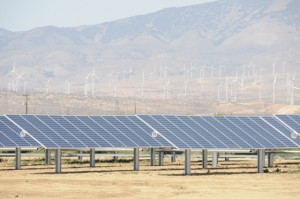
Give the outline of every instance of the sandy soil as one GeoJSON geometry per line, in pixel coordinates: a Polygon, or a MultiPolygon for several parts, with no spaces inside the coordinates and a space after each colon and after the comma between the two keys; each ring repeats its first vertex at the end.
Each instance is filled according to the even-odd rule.
{"type": "Polygon", "coordinates": [[[269,168],[269,173],[259,174],[256,173],[256,159],[232,159],[228,162],[220,161],[217,168],[202,169],[199,161],[193,159],[192,166],[192,176],[183,176],[184,170],[183,159],[178,159],[176,163],[171,163],[166,159],[165,165],[153,167],[149,166],[149,161],[143,160],[140,164],[141,171],[137,172],[132,171],[133,166],[132,162],[126,163],[112,163],[98,162],[95,168],[90,168],[88,164],[63,164],[62,168],[63,174],[54,174],[54,165],[46,166],[40,163],[33,166],[22,166],[22,170],[14,170],[13,162],[8,163],[5,161],[0,162],[0,198],[61,198],[65,199],[72,198],[118,198],[122,199],[131,198],[141,199],[148,198],[158,198],[162,199],[173,198],[185,198],[189,199],[200,198],[220,198],[224,199],[231,198],[265,198],[300,198],[300,160],[288,160],[276,159],[274,163],[275,168],[269,168]]]}

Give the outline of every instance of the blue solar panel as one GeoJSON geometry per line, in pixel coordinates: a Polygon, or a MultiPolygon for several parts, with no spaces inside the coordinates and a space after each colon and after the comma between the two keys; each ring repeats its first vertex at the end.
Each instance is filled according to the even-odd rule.
{"type": "Polygon", "coordinates": [[[104,139],[97,133],[79,119],[74,116],[65,116],[63,117],[79,130],[83,133],[81,134],[85,134],[88,139],[85,140],[86,146],[87,144],[89,148],[98,147],[111,147],[113,146],[104,139]]]}
{"type": "Polygon", "coordinates": [[[264,148],[268,149],[279,148],[297,148],[300,144],[300,140],[292,140],[290,137],[291,132],[300,130],[300,115],[283,115],[275,117],[245,117],[228,116],[222,117],[200,116],[175,116],[153,115],[127,116],[58,116],[36,115],[9,115],[7,117],[15,123],[13,123],[4,117],[0,117],[0,147],[9,146],[13,147],[30,145],[30,140],[37,144],[32,138],[25,139],[19,136],[21,129],[26,131],[45,148],[109,148],[116,147],[120,148],[129,147],[174,147],[182,149],[194,148],[195,149],[251,149],[264,148]],[[161,136],[151,137],[154,131],[159,133],[161,136]],[[11,132],[8,137],[6,132],[11,132]]]}
{"type": "Polygon", "coordinates": [[[105,119],[104,117],[98,116],[91,116],[90,118],[95,121],[98,125],[103,127],[104,129],[115,137],[119,139],[124,145],[124,146],[128,147],[137,146],[137,144],[131,140],[126,136],[118,129],[112,125],[109,121],[110,118],[105,117],[107,118],[105,119]]]}
{"type": "MultiPolygon", "coordinates": [[[[298,125],[300,122],[300,116],[294,115],[278,115],[274,117],[263,117],[264,121],[265,120],[271,125],[275,128],[279,130],[284,136],[292,140],[290,141],[294,143],[296,143],[299,147],[300,145],[300,139],[292,139],[291,136],[292,132],[296,131],[297,133],[298,125]]],[[[300,132],[299,130],[298,133],[300,132]]]]}
{"type": "MultiPolygon", "coordinates": [[[[142,146],[143,142],[145,145],[143,146],[164,146],[157,140],[153,139],[153,136],[152,138],[151,133],[152,133],[151,128],[148,132],[139,126],[127,117],[121,116],[116,116],[115,119],[114,123],[120,123],[122,127],[123,125],[124,131],[122,132],[130,132],[128,136],[134,137],[132,139],[141,146],[142,146]]],[[[170,146],[169,142],[166,146],[170,146]]],[[[147,129],[147,126],[143,126],[144,128],[146,127],[147,129]]]]}
{"type": "Polygon", "coordinates": [[[249,142],[246,137],[240,134],[240,130],[238,128],[225,118],[223,117],[205,117],[205,120],[225,135],[236,144],[240,147],[238,148],[254,148],[247,142],[249,142]]]}
{"type": "Polygon", "coordinates": [[[0,147],[36,147],[40,146],[36,141],[29,137],[21,137],[20,134],[22,130],[5,117],[4,116],[0,116],[0,147]]]}
{"type": "Polygon", "coordinates": [[[8,115],[7,117],[14,121],[21,128],[26,131],[40,143],[41,145],[42,146],[46,148],[60,148],[60,146],[54,142],[46,135],[41,131],[34,126],[34,125],[30,123],[20,115],[8,115]]]}
{"type": "Polygon", "coordinates": [[[227,149],[225,148],[234,149],[240,149],[238,148],[248,149],[267,148],[265,149],[284,148],[294,148],[299,146],[297,144],[283,134],[280,130],[275,128],[266,121],[260,117],[237,117],[233,116],[225,117],[197,116],[175,116],[153,115],[139,115],[138,117],[153,128],[157,130],[161,135],[171,142],[178,148],[184,148],[227,149]]]}
{"type": "Polygon", "coordinates": [[[295,131],[299,133],[300,133],[300,120],[299,116],[293,115],[277,115],[275,116],[289,127],[295,131]]]}
{"type": "Polygon", "coordinates": [[[228,136],[222,133],[223,132],[219,130],[205,120],[209,120],[210,117],[194,117],[196,116],[192,117],[194,121],[195,121],[207,131],[214,135],[215,138],[219,140],[222,144],[217,147],[220,148],[240,148],[239,145],[238,145],[228,138],[228,136]],[[226,147],[221,147],[224,146],[226,147]]]}
{"type": "Polygon", "coordinates": [[[267,139],[268,138],[277,148],[282,148],[280,147],[287,148],[294,148],[298,146],[293,141],[292,143],[291,139],[283,135],[280,131],[273,127],[260,117],[250,117],[251,120],[258,124],[258,125],[261,129],[261,131],[267,139]]]}
{"type": "Polygon", "coordinates": [[[50,127],[54,131],[58,134],[62,136],[74,147],[83,148],[88,147],[80,141],[81,136],[75,133],[70,133],[65,127],[65,126],[60,125],[57,121],[49,116],[45,115],[37,115],[36,117],[40,120],[46,125],[50,127]]]}
{"type": "Polygon", "coordinates": [[[186,141],[186,142],[182,140],[182,136],[185,137],[185,135],[180,136],[175,134],[164,126],[155,119],[153,118],[156,116],[142,115],[138,117],[148,124],[154,129],[157,131],[164,137],[169,141],[179,148],[190,148],[189,144],[185,143],[189,141],[186,141]]]}
{"type": "MultiPolygon", "coordinates": [[[[135,116],[127,116],[128,121],[126,121],[127,126],[132,126],[133,129],[135,129],[133,125],[131,125],[130,121],[129,123],[129,119],[132,123],[137,125],[136,128],[135,132],[139,132],[143,133],[144,132],[148,134],[148,135],[152,137],[152,132],[153,134],[154,129],[153,129],[149,126],[143,122],[138,118],[135,116]]],[[[156,142],[152,144],[154,145],[157,141],[161,146],[172,146],[167,140],[159,136],[154,139],[149,139],[148,143],[149,141],[149,143],[153,142],[151,140],[155,141],[156,142]]]]}
{"type": "Polygon", "coordinates": [[[224,144],[208,131],[205,129],[194,120],[193,119],[194,117],[181,116],[177,116],[183,123],[184,121],[185,126],[183,125],[184,128],[182,129],[185,130],[187,132],[193,132],[194,136],[193,135],[193,139],[197,140],[203,147],[204,148],[219,148],[217,147],[223,148],[227,148],[224,144]]]}
{"type": "Polygon", "coordinates": [[[112,147],[126,147],[126,145],[121,142],[118,138],[114,136],[108,131],[104,128],[98,124],[92,119],[90,117],[82,116],[77,116],[78,120],[79,119],[87,125],[96,132],[104,139],[112,145],[112,147]]]}
{"type": "Polygon", "coordinates": [[[152,130],[145,124],[139,121],[139,124],[135,123],[136,119],[125,116],[58,116],[36,115],[9,115],[7,117],[14,121],[21,128],[29,133],[33,137],[39,141],[43,147],[48,148],[109,148],[116,147],[120,148],[129,147],[172,147],[172,145],[165,141],[160,143],[161,139],[154,139],[151,135],[152,130]],[[147,131],[142,128],[146,127],[147,131]]]}
{"type": "Polygon", "coordinates": [[[237,117],[231,116],[230,117],[226,117],[226,119],[227,119],[231,122],[237,127],[245,134],[252,138],[252,142],[250,144],[256,148],[271,148],[275,146],[271,144],[271,143],[256,131],[253,129],[248,125],[239,118],[241,117],[237,117]]]}

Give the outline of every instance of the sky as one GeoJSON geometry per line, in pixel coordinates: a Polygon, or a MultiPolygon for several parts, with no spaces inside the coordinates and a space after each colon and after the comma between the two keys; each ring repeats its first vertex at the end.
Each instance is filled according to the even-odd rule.
{"type": "Polygon", "coordinates": [[[177,7],[203,3],[210,2],[214,0],[0,0],[0,27],[12,31],[25,31],[44,26],[71,27],[83,25],[92,25],[124,18],[153,12],[170,7],[177,7]]]}

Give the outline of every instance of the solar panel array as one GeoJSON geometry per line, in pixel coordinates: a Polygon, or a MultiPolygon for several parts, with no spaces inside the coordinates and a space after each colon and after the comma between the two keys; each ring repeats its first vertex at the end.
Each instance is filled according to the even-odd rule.
{"type": "Polygon", "coordinates": [[[291,139],[291,133],[295,131],[300,132],[300,115],[284,115],[260,117],[256,116],[247,117],[227,116],[179,116],[157,115],[119,116],[60,116],[38,115],[9,115],[5,117],[0,115],[0,147],[13,147],[40,146],[50,149],[61,148],[65,149],[84,148],[107,148],[160,147],[175,147],[179,149],[253,149],[300,148],[300,139],[291,139]],[[26,131],[31,137],[27,136],[24,138],[20,136],[20,131],[26,131]],[[158,132],[161,136],[153,137],[152,132],[158,132]]]}
{"type": "Polygon", "coordinates": [[[25,147],[36,147],[40,146],[37,142],[30,137],[26,137],[24,138],[20,136],[21,129],[19,128],[10,121],[5,117],[4,116],[0,116],[0,148],[25,147]]]}
{"type": "Polygon", "coordinates": [[[39,141],[40,145],[46,148],[61,148],[65,149],[74,148],[110,148],[143,147],[173,147],[170,143],[163,139],[156,139],[151,136],[153,130],[134,116],[59,116],[37,115],[8,115],[7,117],[37,140],[39,141]]]}
{"type": "Polygon", "coordinates": [[[266,121],[273,117],[268,118],[258,117],[243,117],[229,116],[225,117],[203,116],[175,116],[153,115],[139,115],[138,117],[153,128],[159,132],[161,136],[173,143],[177,148],[186,149],[258,149],[262,148],[266,149],[287,148],[298,148],[300,145],[295,142],[278,128],[275,127],[266,121]]]}

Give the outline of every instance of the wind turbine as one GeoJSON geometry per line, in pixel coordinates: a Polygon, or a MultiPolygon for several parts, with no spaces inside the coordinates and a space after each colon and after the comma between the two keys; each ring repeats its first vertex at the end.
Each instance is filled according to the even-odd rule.
{"type": "Polygon", "coordinates": [[[84,79],[85,86],[84,89],[84,96],[88,97],[86,96],[88,96],[88,92],[89,82],[88,81],[91,74],[89,73],[84,79]]]}
{"type": "Polygon", "coordinates": [[[273,62],[272,69],[272,74],[275,75],[275,66],[279,59],[277,59],[273,62]]]}
{"type": "Polygon", "coordinates": [[[93,71],[90,76],[91,76],[92,80],[92,96],[96,95],[95,94],[95,75],[96,77],[95,72],[95,68],[93,68],[93,71]]]}
{"type": "Polygon", "coordinates": [[[293,80],[291,82],[291,95],[290,104],[293,105],[294,105],[294,89],[300,90],[300,88],[299,87],[295,87],[294,85],[295,79],[296,74],[294,74],[293,80]]]}
{"type": "Polygon", "coordinates": [[[275,103],[275,91],[277,80],[277,76],[275,73],[274,80],[272,86],[273,91],[272,94],[272,102],[275,103]]]}
{"type": "Polygon", "coordinates": [[[187,94],[187,86],[188,80],[186,80],[184,81],[185,85],[185,94],[184,94],[186,98],[187,94]]]}
{"type": "Polygon", "coordinates": [[[236,73],[236,78],[235,79],[231,81],[231,97],[233,94],[233,83],[235,85],[234,94],[234,102],[236,102],[237,96],[237,75],[236,73]]]}
{"type": "Polygon", "coordinates": [[[228,83],[229,79],[230,78],[226,77],[225,88],[226,98],[226,102],[230,101],[229,100],[228,93],[228,83]]]}
{"type": "Polygon", "coordinates": [[[15,59],[14,61],[13,67],[12,70],[6,75],[10,75],[13,79],[14,80],[10,83],[9,84],[9,90],[11,90],[17,92],[18,88],[17,86],[18,80],[23,74],[19,75],[21,74],[17,73],[15,67],[16,69],[15,59]]]}
{"type": "Polygon", "coordinates": [[[50,80],[49,78],[46,84],[46,92],[48,95],[49,91],[49,86],[50,80]]]}
{"type": "Polygon", "coordinates": [[[291,88],[290,85],[291,87],[290,77],[289,73],[287,73],[287,77],[286,82],[287,89],[286,93],[287,95],[286,102],[289,103],[290,101],[291,88]]]}
{"type": "Polygon", "coordinates": [[[108,76],[109,80],[108,82],[109,84],[109,89],[111,86],[111,79],[114,72],[110,73],[105,75],[108,76]]]}
{"type": "Polygon", "coordinates": [[[15,91],[18,92],[19,88],[19,80],[23,75],[23,73],[21,74],[16,73],[17,75],[15,79],[15,91]]]}
{"type": "Polygon", "coordinates": [[[164,88],[164,99],[167,99],[168,97],[169,91],[169,87],[170,83],[169,80],[165,83],[164,88]]]}

